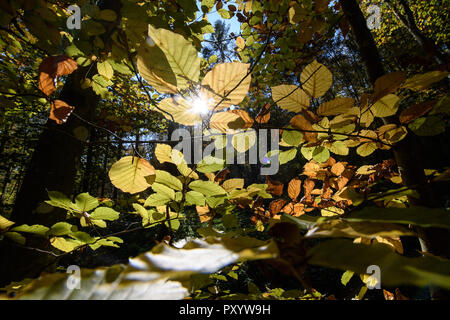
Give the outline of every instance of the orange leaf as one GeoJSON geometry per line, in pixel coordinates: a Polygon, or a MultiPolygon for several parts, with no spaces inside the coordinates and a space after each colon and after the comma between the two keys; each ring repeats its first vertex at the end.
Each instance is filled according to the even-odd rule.
{"type": "Polygon", "coordinates": [[[273,180],[268,176],[266,176],[266,184],[268,184],[268,187],[266,191],[271,194],[277,196],[281,196],[283,192],[283,188],[284,186],[281,182],[273,180]]]}
{"type": "Polygon", "coordinates": [[[430,100],[432,101],[428,101],[414,105],[408,108],[401,112],[399,119],[402,124],[411,122],[412,121],[420,117],[425,114],[432,109],[435,104],[436,104],[437,100],[430,100]]]}
{"type": "Polygon", "coordinates": [[[282,211],[284,213],[295,216],[299,216],[305,213],[304,206],[304,204],[300,203],[295,203],[291,202],[284,207],[282,211]]]}
{"type": "Polygon", "coordinates": [[[47,95],[51,94],[56,90],[55,81],[58,76],[62,76],[71,74],[78,67],[77,62],[70,58],[64,55],[60,55],[58,56],[54,56],[48,57],[42,61],[39,67],[39,89],[47,95]]]}
{"type": "Polygon", "coordinates": [[[341,162],[338,162],[333,165],[332,164],[331,171],[332,173],[337,176],[340,176],[345,169],[345,165],[341,162]]]}
{"type": "Polygon", "coordinates": [[[61,100],[55,100],[51,105],[51,109],[49,118],[56,121],[57,124],[61,124],[66,122],[69,116],[72,112],[74,109],[74,107],[70,106],[65,102],[61,100]]]}
{"type": "Polygon", "coordinates": [[[291,199],[294,200],[297,198],[301,190],[301,183],[302,181],[298,178],[296,177],[289,182],[288,187],[288,194],[291,199]]]}
{"type": "MultiPolygon", "coordinates": [[[[290,124],[295,128],[302,130],[310,131],[314,131],[314,130],[310,122],[302,115],[296,115],[290,120],[290,124]]],[[[317,133],[313,132],[304,132],[305,139],[308,141],[313,142],[317,140],[317,133]]]]}
{"type": "Polygon", "coordinates": [[[337,184],[336,189],[339,190],[340,190],[346,186],[349,181],[353,176],[354,175],[354,171],[350,169],[346,169],[341,175],[337,180],[337,184]]]}
{"type": "Polygon", "coordinates": [[[201,223],[210,221],[212,219],[212,215],[210,213],[209,207],[207,206],[198,206],[197,204],[196,208],[197,214],[198,212],[199,218],[201,223]]]}
{"type": "Polygon", "coordinates": [[[273,200],[269,205],[269,208],[272,215],[273,216],[279,213],[283,207],[286,203],[287,201],[284,199],[273,200]]]}

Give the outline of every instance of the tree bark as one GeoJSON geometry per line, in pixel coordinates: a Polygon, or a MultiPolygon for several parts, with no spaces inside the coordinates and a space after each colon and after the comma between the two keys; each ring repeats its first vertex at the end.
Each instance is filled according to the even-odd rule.
{"type": "MultiPolygon", "coordinates": [[[[47,191],[59,191],[71,196],[75,177],[76,167],[80,160],[83,150],[83,142],[73,136],[73,130],[81,126],[86,127],[85,123],[72,114],[65,124],[59,125],[52,120],[48,120],[35,149],[30,166],[27,171],[17,197],[11,219],[16,225],[27,224],[39,224],[49,226],[65,219],[65,211],[53,208],[48,213],[37,213],[37,209],[48,197],[47,191]]],[[[43,266],[47,265],[51,256],[3,242],[0,245],[0,286],[13,281],[17,281],[27,277],[35,277],[39,275],[43,266]]],[[[98,96],[90,89],[81,89],[80,82],[86,75],[87,69],[81,67],[68,77],[59,98],[75,108],[74,112],[83,119],[92,120],[99,100],[98,96]]],[[[51,248],[46,240],[30,238],[27,242],[27,246],[34,247],[51,251],[51,248]]]]}
{"type": "MultiPolygon", "coordinates": [[[[417,145],[414,141],[414,136],[408,134],[405,138],[393,147],[393,151],[404,185],[412,189],[416,189],[420,195],[420,200],[410,199],[411,205],[420,205],[430,207],[437,207],[438,205],[431,188],[427,182],[423,167],[420,163],[419,151],[415,149],[417,145]]],[[[385,74],[385,71],[377,47],[369,30],[365,19],[356,0],[340,0],[341,7],[352,28],[354,34],[359,47],[361,56],[364,63],[369,78],[372,85],[374,85],[376,79],[385,74]]],[[[450,233],[446,230],[434,228],[416,228],[421,244],[421,250],[436,255],[450,258],[450,248],[448,244],[450,233]]],[[[398,123],[397,119],[393,117],[383,118],[384,123],[398,123]]],[[[439,291],[432,292],[434,298],[437,298],[443,292],[439,291]]]]}

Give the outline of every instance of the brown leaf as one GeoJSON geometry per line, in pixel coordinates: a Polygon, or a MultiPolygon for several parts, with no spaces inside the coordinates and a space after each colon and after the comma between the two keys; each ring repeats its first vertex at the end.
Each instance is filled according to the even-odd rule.
{"type": "Polygon", "coordinates": [[[62,124],[66,122],[69,116],[72,112],[74,109],[74,107],[70,106],[65,102],[61,100],[55,100],[51,105],[51,109],[49,118],[53,120],[58,124],[62,124]]]}
{"type": "Polygon", "coordinates": [[[318,116],[313,112],[310,110],[304,108],[301,112],[304,117],[310,122],[312,123],[316,123],[320,121],[322,118],[318,116]]]}
{"type": "Polygon", "coordinates": [[[330,186],[329,179],[325,179],[323,184],[322,191],[322,196],[320,196],[324,199],[328,199],[331,198],[332,194],[332,190],[330,186]]]}
{"type": "Polygon", "coordinates": [[[306,181],[305,179],[303,186],[304,184],[304,197],[307,198],[311,195],[312,190],[314,189],[315,183],[313,180],[309,179],[307,179],[306,181]]]}
{"type": "Polygon", "coordinates": [[[438,100],[430,100],[432,101],[428,101],[417,104],[410,107],[401,112],[399,119],[402,124],[408,123],[420,117],[425,114],[433,108],[437,101],[438,100]]]}
{"type": "Polygon", "coordinates": [[[345,169],[345,165],[341,162],[338,162],[333,165],[332,165],[331,169],[330,169],[333,174],[337,176],[340,176],[345,169]]]}
{"type": "Polygon", "coordinates": [[[230,172],[231,171],[227,168],[225,168],[223,169],[217,173],[217,174],[214,179],[215,182],[219,182],[219,183],[225,179],[226,177],[230,172]]]}
{"type": "Polygon", "coordinates": [[[292,200],[296,200],[301,190],[301,185],[302,181],[297,177],[291,180],[288,185],[288,195],[292,200]]]}
{"type": "MultiPolygon", "coordinates": [[[[290,121],[290,123],[294,128],[302,130],[310,131],[314,131],[314,130],[310,122],[302,115],[295,115],[290,121]]],[[[310,142],[314,142],[317,141],[317,133],[313,132],[304,132],[305,139],[310,142]]]]}
{"type": "Polygon", "coordinates": [[[314,178],[316,177],[319,170],[320,170],[320,166],[316,161],[312,160],[311,161],[305,164],[303,174],[309,177],[310,178],[314,178]]]}
{"type": "Polygon", "coordinates": [[[378,78],[375,82],[374,88],[374,92],[371,97],[371,102],[375,102],[388,94],[395,92],[406,79],[407,77],[406,73],[402,71],[396,71],[398,72],[393,72],[382,76],[378,78]]]}
{"type": "Polygon", "coordinates": [[[274,180],[273,180],[268,176],[266,176],[266,184],[268,184],[268,187],[266,191],[271,194],[277,196],[281,196],[283,192],[284,183],[283,185],[281,182],[274,180]]]}
{"type": "Polygon", "coordinates": [[[286,203],[287,201],[284,199],[273,200],[269,205],[269,208],[272,215],[273,216],[279,213],[283,207],[286,203]]]}
{"type": "Polygon", "coordinates": [[[345,187],[350,180],[353,176],[354,174],[354,170],[348,169],[346,169],[339,177],[337,180],[337,185],[334,187],[338,190],[340,190],[345,187]]]}
{"type": "Polygon", "coordinates": [[[259,112],[257,116],[255,117],[255,121],[260,124],[264,124],[268,122],[270,119],[270,106],[271,106],[268,102],[259,112]]]}
{"type": "Polygon", "coordinates": [[[409,298],[405,296],[400,292],[399,288],[396,288],[395,290],[396,300],[410,300],[409,298]]]}
{"type": "Polygon", "coordinates": [[[305,213],[304,206],[304,204],[300,203],[295,203],[291,202],[284,207],[282,211],[284,213],[295,216],[299,216],[305,213]]]}
{"type": "Polygon", "coordinates": [[[249,128],[253,126],[254,121],[245,110],[232,110],[228,112],[230,112],[239,115],[237,116],[241,117],[234,121],[229,122],[228,125],[231,129],[245,129],[249,128]]]}
{"type": "Polygon", "coordinates": [[[383,293],[385,300],[395,300],[395,298],[394,294],[384,289],[383,288],[383,293]]]}
{"type": "Polygon", "coordinates": [[[55,81],[57,77],[71,74],[78,67],[77,62],[70,58],[64,55],[58,56],[52,56],[47,58],[42,61],[39,67],[39,89],[47,95],[52,94],[56,90],[55,81]]]}

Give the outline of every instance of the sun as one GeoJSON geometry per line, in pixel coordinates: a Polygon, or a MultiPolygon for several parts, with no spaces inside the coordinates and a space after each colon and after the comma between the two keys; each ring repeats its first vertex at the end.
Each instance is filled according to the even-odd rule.
{"type": "Polygon", "coordinates": [[[208,114],[209,110],[210,102],[204,95],[200,94],[191,99],[190,103],[191,107],[191,111],[197,114],[204,115],[208,114]]]}

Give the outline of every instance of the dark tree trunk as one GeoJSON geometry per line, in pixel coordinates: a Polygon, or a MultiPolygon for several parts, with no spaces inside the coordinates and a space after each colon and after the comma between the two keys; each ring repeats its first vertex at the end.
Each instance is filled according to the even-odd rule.
{"type": "Polygon", "coordinates": [[[96,130],[95,128],[91,128],[89,138],[89,143],[86,158],[86,163],[84,172],[83,177],[82,191],[85,192],[91,192],[91,188],[90,184],[92,180],[92,176],[93,158],[94,149],[97,139],[97,135],[96,130]]]}
{"type": "Polygon", "coordinates": [[[77,167],[83,151],[84,142],[76,138],[73,133],[76,128],[81,127],[87,128],[87,124],[78,118],[79,117],[88,121],[92,121],[99,100],[97,95],[90,89],[81,89],[80,82],[85,76],[88,69],[80,68],[69,76],[59,98],[75,108],[74,112],[77,116],[72,114],[66,124],[58,125],[52,120],[48,120],[46,128],[41,134],[30,165],[24,179],[16,200],[12,218],[17,224],[26,223],[53,223],[64,217],[57,213],[55,209],[55,213],[37,214],[36,209],[43,201],[48,200],[47,191],[59,191],[71,196],[77,167]]]}
{"type": "MultiPolygon", "coordinates": [[[[38,214],[36,210],[48,197],[47,191],[59,191],[71,196],[77,167],[83,151],[83,142],[73,136],[73,130],[80,126],[87,127],[85,123],[72,114],[66,124],[58,125],[52,120],[48,121],[40,137],[18,194],[11,219],[18,225],[23,224],[39,224],[49,226],[65,219],[65,211],[54,208],[51,212],[38,214]]],[[[34,277],[39,275],[43,267],[49,263],[51,256],[27,249],[22,248],[2,242],[0,248],[0,286],[10,282],[20,280],[26,277],[34,277]]],[[[89,121],[92,120],[99,100],[97,95],[90,89],[81,89],[80,82],[86,75],[87,69],[80,68],[68,77],[59,98],[75,108],[74,112],[80,117],[89,121]]],[[[47,241],[30,238],[26,245],[52,251],[47,241]]]]}
{"type": "MultiPolygon", "coordinates": [[[[420,200],[417,201],[411,198],[410,203],[414,205],[421,205],[429,207],[434,207],[438,206],[431,187],[427,182],[423,167],[420,162],[420,151],[416,150],[417,145],[414,141],[414,137],[410,134],[394,147],[393,151],[404,185],[412,189],[416,189],[420,195],[420,200]]],[[[341,7],[352,28],[354,34],[359,47],[361,56],[371,83],[374,84],[376,79],[385,74],[381,59],[378,52],[378,49],[368,28],[364,17],[356,0],[340,0],[341,7]]],[[[448,245],[450,234],[447,230],[432,228],[416,228],[419,236],[423,252],[429,252],[435,255],[450,258],[450,248],[448,245]]],[[[398,120],[393,117],[383,118],[384,123],[396,123],[398,120]]],[[[436,291],[434,297],[438,297],[442,292],[436,291]]]]}

